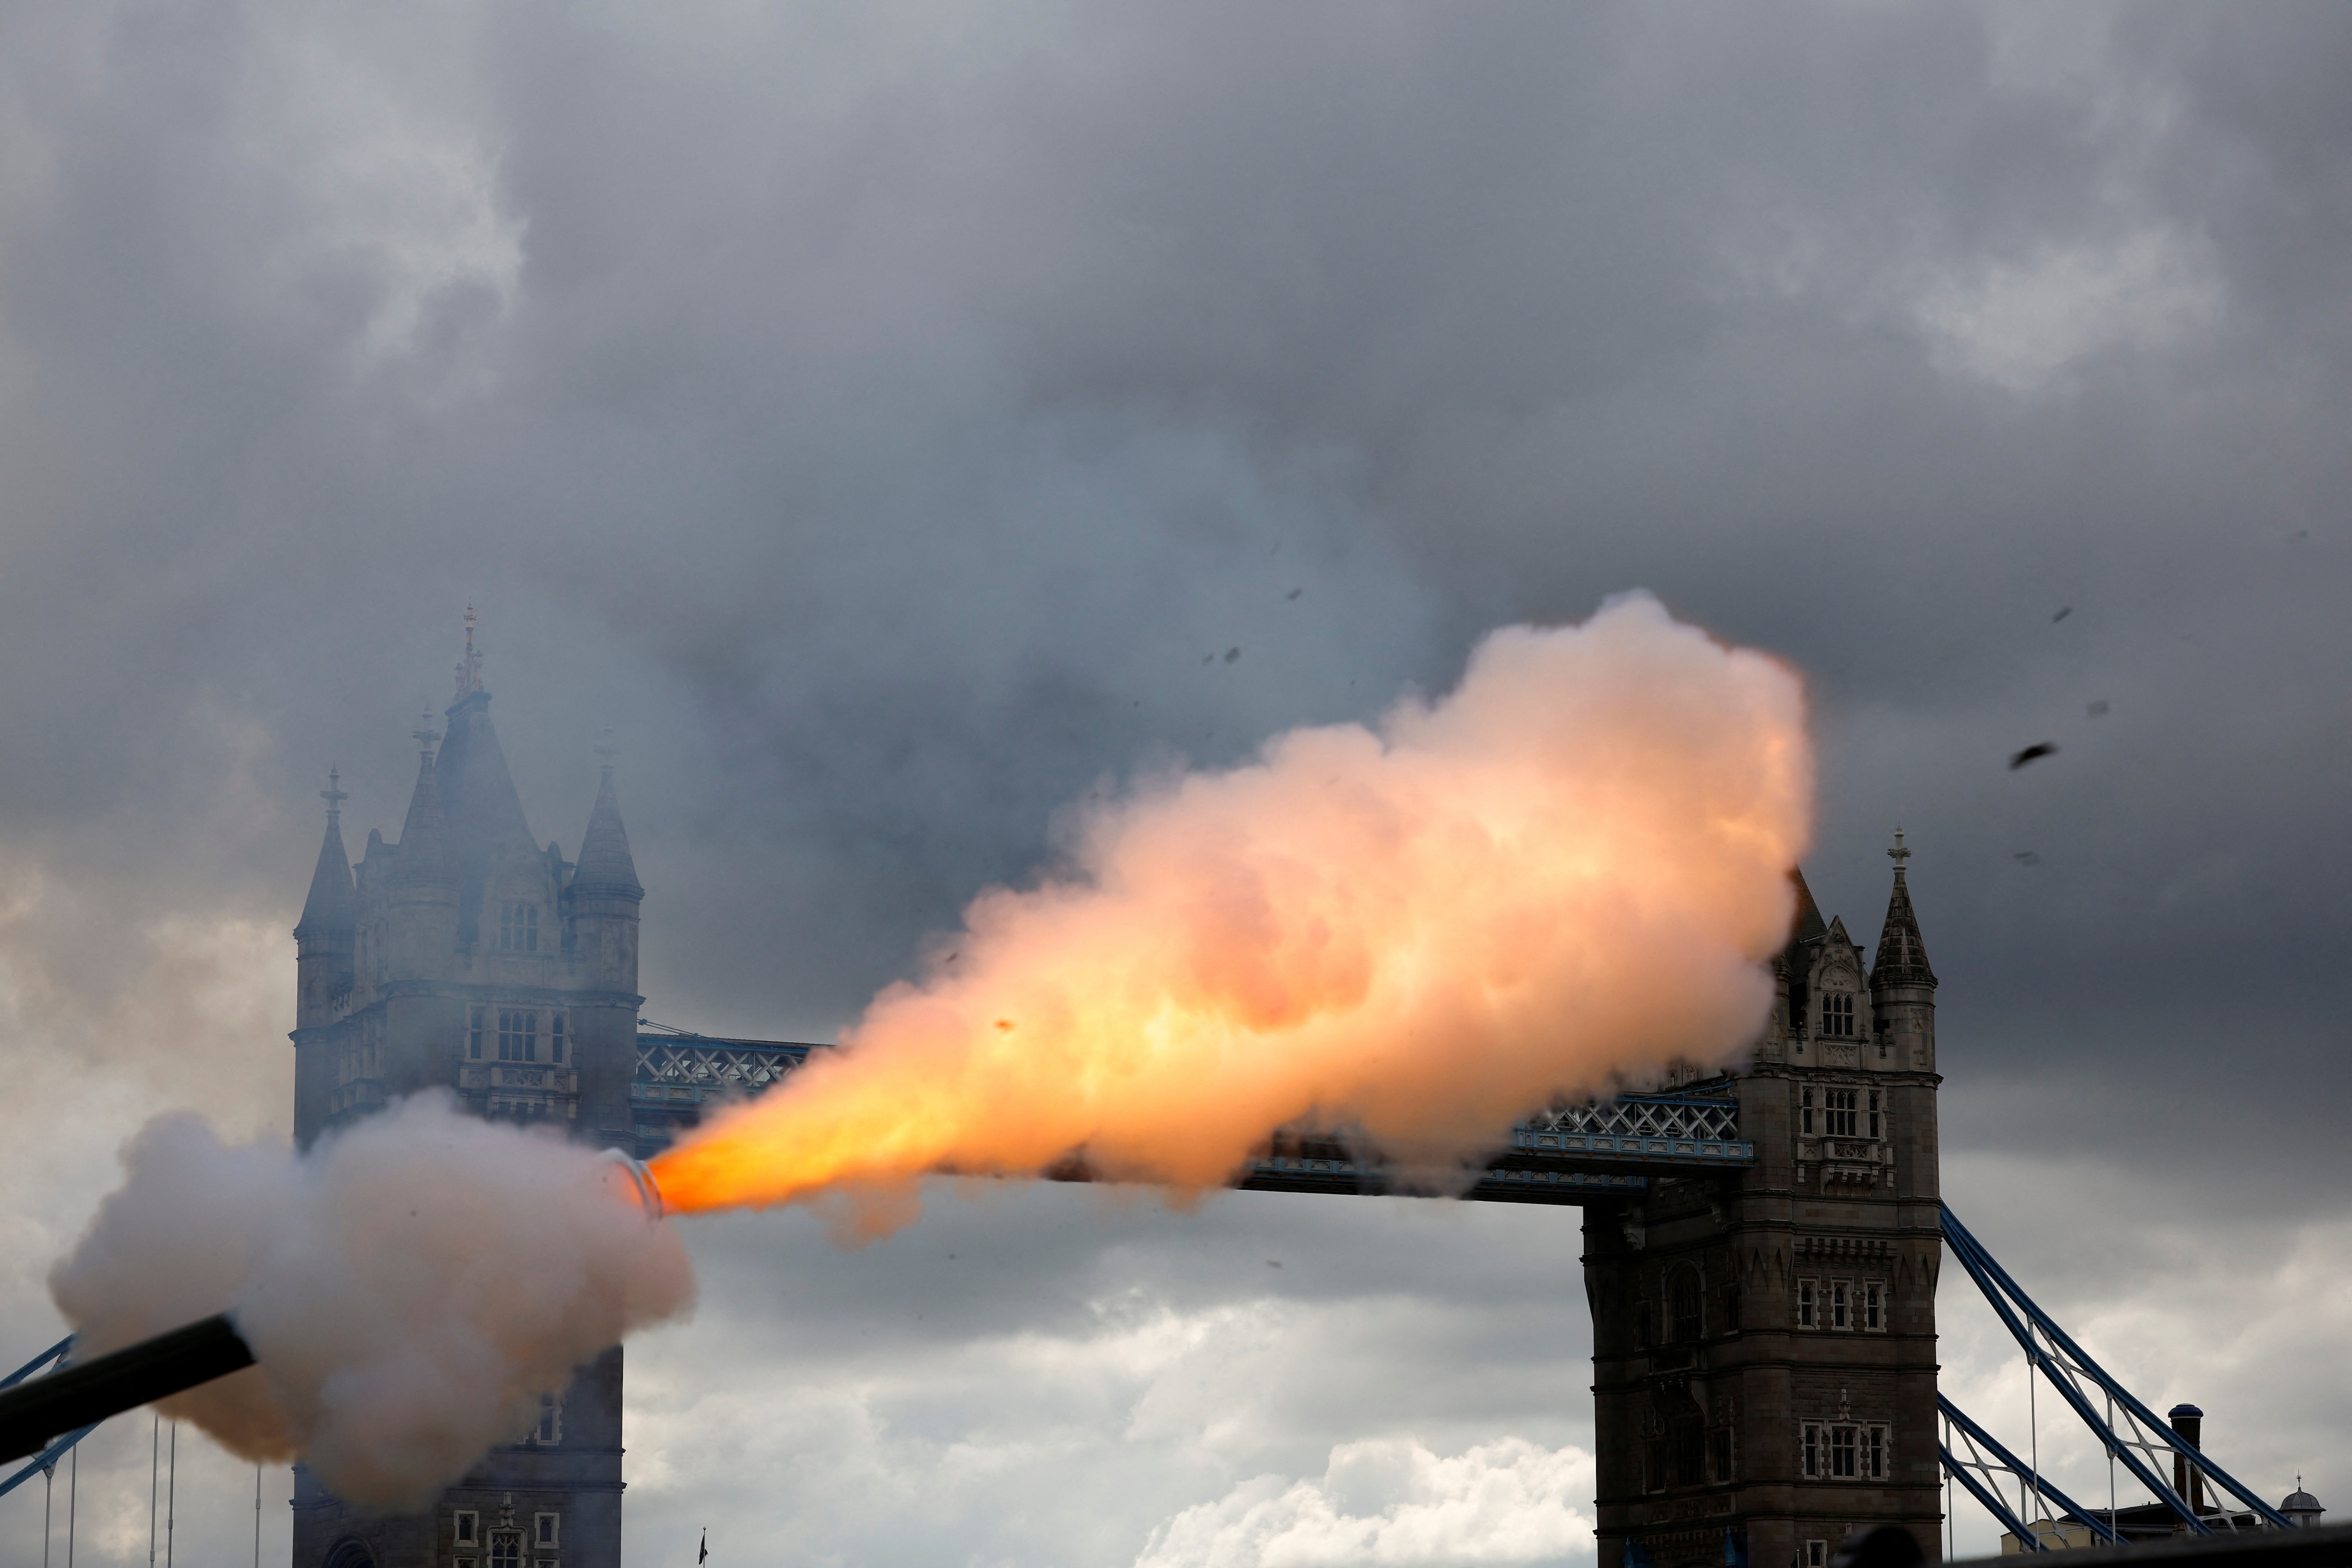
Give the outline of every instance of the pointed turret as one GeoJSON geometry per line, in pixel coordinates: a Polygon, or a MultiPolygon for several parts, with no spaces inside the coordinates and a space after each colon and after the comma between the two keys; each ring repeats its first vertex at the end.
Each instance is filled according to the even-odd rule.
{"type": "Polygon", "coordinates": [[[415,732],[426,743],[421,756],[419,772],[398,843],[390,879],[394,887],[440,887],[451,884],[446,827],[431,742],[430,729],[415,732]]]}
{"type": "Polygon", "coordinates": [[[637,879],[633,858],[617,804],[612,766],[604,767],[599,788],[569,887],[577,896],[593,892],[632,899],[641,899],[644,890],[637,879]]]}
{"type": "Polygon", "coordinates": [[[593,982],[615,992],[634,996],[637,984],[639,907],[644,896],[618,807],[609,742],[598,749],[606,756],[598,792],[574,868],[562,895],[566,920],[565,945],[593,982]]]}
{"type": "Polygon", "coordinates": [[[1904,863],[1912,853],[1902,843],[1902,832],[1897,829],[1895,846],[1887,852],[1895,861],[1890,901],[1871,973],[1873,989],[1892,985],[1922,986],[1932,989],[1938,984],[1928,964],[1923,940],[1908,893],[1904,863]]]}
{"type": "Polygon", "coordinates": [[[1791,947],[1815,940],[1826,933],[1827,928],[1815,900],[1800,868],[1792,868],[1789,873],[1796,892],[1797,901],[1790,939],[1791,947]]]}
{"type": "Polygon", "coordinates": [[[340,804],[348,795],[340,789],[340,770],[331,770],[330,789],[320,794],[329,805],[322,844],[302,914],[293,933],[298,944],[298,1030],[329,1022],[339,996],[347,993],[352,983],[357,920],[357,902],[351,867],[340,832],[340,804]]]}
{"type": "Polygon", "coordinates": [[[381,944],[371,952],[372,978],[379,984],[438,976],[446,967],[457,939],[457,882],[452,865],[433,748],[437,737],[427,723],[415,733],[422,746],[418,776],[398,844],[394,850],[384,894],[389,921],[381,944]]]}
{"type": "Polygon", "coordinates": [[[1911,855],[1898,828],[1894,845],[1887,852],[1895,863],[1890,903],[1869,980],[1882,1064],[1892,1068],[1933,1073],[1936,1069],[1935,995],[1937,981],[1930,968],[1907,887],[1905,863],[1911,855]]]}
{"type": "Polygon", "coordinates": [[[351,865],[340,833],[340,803],[349,795],[340,790],[340,770],[331,770],[330,790],[320,794],[329,803],[324,837],[305,905],[294,934],[299,941],[354,926],[356,905],[351,865]]]}
{"type": "Polygon", "coordinates": [[[446,710],[447,735],[436,764],[436,774],[453,852],[463,873],[476,874],[492,859],[510,852],[537,853],[523,807],[488,712],[490,693],[476,689],[446,710]]]}

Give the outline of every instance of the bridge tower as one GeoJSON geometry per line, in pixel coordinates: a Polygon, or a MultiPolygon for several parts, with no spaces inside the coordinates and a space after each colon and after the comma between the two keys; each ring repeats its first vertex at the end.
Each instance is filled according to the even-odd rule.
{"type": "Polygon", "coordinates": [[[1820,1568],[1849,1531],[1890,1521],[1906,1526],[1931,1558],[1941,1544],[1934,1300],[1940,1245],[1933,975],[1906,882],[1906,849],[1896,833],[1892,893],[1871,967],[1839,920],[1825,921],[1799,872],[1796,928],[1777,963],[1775,1010],[1747,1070],[1685,1087],[1738,1100],[1739,1134],[1754,1142],[1754,1163],[1744,1170],[1654,1177],[1638,1197],[1586,1203],[1583,1261],[1594,1326],[1599,1560],[1603,1568],[1820,1568]]]}
{"type": "MultiPolygon", "coordinates": [[[[550,1125],[600,1147],[632,1147],[629,1087],[636,1053],[639,884],[607,764],[575,865],[555,845],[535,846],[494,727],[468,610],[467,648],[443,734],[421,726],[419,772],[398,843],[371,830],[355,880],[340,830],[341,779],[331,775],[327,827],[297,937],[296,1139],[302,1147],[408,1094],[439,1088],[474,1115],[550,1125]]],[[[358,1515],[297,1466],[293,1568],[616,1568],[621,1560],[622,1352],[615,1347],[589,1366],[527,1433],[491,1452],[425,1512],[398,1518],[358,1515]]]]}

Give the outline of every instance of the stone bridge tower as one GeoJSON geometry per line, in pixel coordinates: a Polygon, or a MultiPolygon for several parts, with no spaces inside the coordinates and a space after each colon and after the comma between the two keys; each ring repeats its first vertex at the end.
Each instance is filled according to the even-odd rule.
{"type": "Polygon", "coordinates": [[[1890,903],[1870,967],[1839,920],[1825,923],[1800,873],[1793,937],[1776,964],[1778,1001],[1749,1068],[1677,1089],[1737,1100],[1740,1136],[1754,1142],[1754,1164],[1742,1171],[1654,1178],[1637,1199],[1586,1203],[1584,1272],[1594,1321],[1599,1560],[1603,1568],[1821,1568],[1847,1531],[1887,1521],[1906,1525],[1932,1559],[1941,1543],[1934,1299],[1940,1249],[1933,975],[1911,904],[1899,832],[1890,903]]]}
{"type": "MultiPolygon", "coordinates": [[[[331,778],[326,830],[297,938],[296,1139],[302,1147],[404,1095],[439,1089],[474,1115],[547,1125],[595,1145],[629,1149],[637,1011],[638,882],[607,765],[575,862],[534,843],[490,717],[468,610],[467,648],[444,738],[423,727],[418,777],[397,844],[371,830],[355,878],[340,833],[340,778],[331,778]]],[[[297,1568],[616,1568],[621,1560],[622,1352],[616,1347],[583,1371],[567,1392],[546,1405],[535,1427],[489,1454],[424,1513],[394,1518],[358,1516],[297,1467],[292,1560],[297,1568]]]]}

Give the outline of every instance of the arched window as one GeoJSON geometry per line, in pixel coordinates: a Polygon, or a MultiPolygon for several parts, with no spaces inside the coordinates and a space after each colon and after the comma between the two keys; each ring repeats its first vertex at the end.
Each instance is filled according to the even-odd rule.
{"type": "Polygon", "coordinates": [[[325,1560],[324,1568],[375,1568],[375,1560],[365,1544],[358,1539],[347,1537],[333,1547],[325,1560]]]}
{"type": "Polygon", "coordinates": [[[1822,997],[1822,1034],[1828,1037],[1851,1037],[1855,1034],[1854,997],[1851,993],[1825,992],[1822,997]]]}
{"type": "Polygon", "coordinates": [[[1701,1289],[1696,1271],[1685,1268],[1675,1275],[1670,1291],[1670,1340],[1678,1342],[1695,1342],[1702,1336],[1701,1289]]]}

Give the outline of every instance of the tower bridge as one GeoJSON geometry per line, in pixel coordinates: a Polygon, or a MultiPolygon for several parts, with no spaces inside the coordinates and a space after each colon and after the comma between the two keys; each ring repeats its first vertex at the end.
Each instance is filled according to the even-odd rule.
{"type": "MultiPolygon", "coordinates": [[[[2217,1466],[2123,1389],[2034,1306],[1940,1202],[1935,991],[1898,831],[1889,895],[1874,954],[1822,913],[1797,871],[1794,929],[1773,963],[1773,1005],[1746,1065],[1591,1104],[1558,1106],[1515,1126],[1461,1196],[1580,1208],[1581,1270],[1591,1318],[1601,1568],[1823,1568],[1839,1541],[1858,1528],[1898,1523],[1936,1555],[1949,1476],[2036,1550],[2053,1529],[2100,1540],[2288,1522],[2217,1466]],[[1936,1287],[1948,1244],[2038,1367],[2157,1500],[2158,1526],[2076,1504],[1937,1394],[1936,1287]],[[2101,1422],[2092,1394],[2126,1414],[2101,1422]]],[[[649,1158],[715,1108],[783,1083],[823,1045],[704,1036],[645,1021],[637,983],[640,886],[607,757],[576,860],[533,840],[495,731],[468,612],[467,647],[443,731],[421,727],[418,774],[398,840],[372,832],[355,867],[340,835],[341,779],[331,774],[323,839],[296,937],[296,1135],[302,1144],[407,1094],[440,1088],[483,1117],[553,1125],[580,1139],[649,1158]]],[[[520,1440],[494,1450],[425,1512],[389,1520],[353,1513],[297,1467],[294,1568],[616,1568],[620,1561],[623,1354],[616,1347],[587,1368],[520,1440]]],[[[1248,1190],[1372,1196],[1410,1191],[1376,1155],[1327,1131],[1295,1127],[1270,1139],[1235,1184],[1248,1190]]],[[[67,1433],[0,1485],[5,1494],[88,1433],[67,1433]]],[[[61,1341],[0,1384],[38,1374],[68,1354],[61,1341]]]]}
{"type": "MultiPolygon", "coordinates": [[[[1874,958],[1822,913],[1799,874],[1792,936],[1775,962],[1773,1007],[1747,1068],[1528,1118],[1486,1162],[1468,1197],[1580,1207],[1582,1270],[1593,1319],[1601,1563],[1812,1563],[1856,1526],[1894,1521],[1933,1542],[1941,1518],[1933,1298],[1939,1257],[1933,974],[1910,899],[1899,835],[1890,895],[1874,958]]],[[[583,1139],[650,1156],[719,1101],[772,1089],[823,1047],[709,1037],[642,1023],[636,952],[642,897],[608,760],[576,862],[532,837],[489,716],[490,699],[470,626],[443,734],[422,726],[418,776],[398,842],[372,832],[354,874],[339,833],[340,784],[328,791],[328,821],[298,940],[297,1136],[302,1142],[400,1096],[439,1085],[480,1115],[554,1124],[583,1139]]],[[[539,1432],[490,1456],[428,1515],[390,1526],[357,1518],[305,1478],[297,1483],[297,1568],[488,1568],[495,1510],[559,1517],[564,1568],[602,1568],[619,1563],[621,1352],[585,1372],[539,1432]]],[[[1329,1135],[1297,1128],[1275,1137],[1243,1175],[1244,1188],[1344,1195],[1399,1191],[1381,1162],[1329,1135]]]]}
{"type": "MultiPolygon", "coordinates": [[[[1611,1568],[1708,1563],[1822,1566],[1853,1529],[1897,1522],[1926,1544],[1941,1539],[1943,1468],[1937,1432],[1935,1292],[1941,1251],[1932,973],[1908,888],[1901,835],[1876,957],[1870,964],[1840,920],[1824,920],[1800,872],[1792,938],[1774,963],[1774,1007],[1748,1067],[1592,1104],[1563,1106],[1521,1121],[1462,1197],[1581,1207],[1583,1279],[1593,1319],[1600,1563],[1611,1568]]],[[[706,1037],[643,1026],[630,1089],[635,1152],[649,1158],[717,1104],[772,1089],[825,1046],[706,1037]]],[[[1402,1191],[1378,1157],[1314,1130],[1286,1130],[1272,1138],[1236,1184],[1244,1190],[1375,1195],[1402,1191]]]]}

